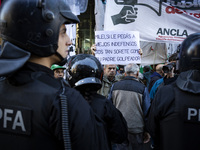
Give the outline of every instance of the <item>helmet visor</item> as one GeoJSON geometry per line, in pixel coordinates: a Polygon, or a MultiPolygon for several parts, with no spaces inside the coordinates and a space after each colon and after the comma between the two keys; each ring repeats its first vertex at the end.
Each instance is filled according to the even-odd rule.
{"type": "Polygon", "coordinates": [[[69,0],[71,1],[66,0],[65,1],[69,6],[73,14],[74,13],[76,15],[80,15],[80,13],[83,13],[87,10],[88,0],[69,0]]]}
{"type": "Polygon", "coordinates": [[[71,5],[68,3],[71,3],[66,1],[68,0],[61,0],[59,6],[59,10],[62,15],[69,20],[70,20],[70,23],[79,23],[80,22],[78,18],[74,12],[73,14],[73,11],[71,9],[71,5]]]}

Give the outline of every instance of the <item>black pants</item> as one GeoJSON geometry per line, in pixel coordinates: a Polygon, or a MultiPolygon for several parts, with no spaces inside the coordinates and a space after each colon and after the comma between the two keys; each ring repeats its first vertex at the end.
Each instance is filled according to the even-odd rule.
{"type": "Polygon", "coordinates": [[[128,140],[130,141],[126,142],[125,142],[121,144],[116,144],[114,148],[112,149],[115,150],[151,150],[150,146],[151,144],[151,142],[145,143],[143,143],[143,133],[135,134],[133,134],[129,133],[128,136],[128,140]]]}

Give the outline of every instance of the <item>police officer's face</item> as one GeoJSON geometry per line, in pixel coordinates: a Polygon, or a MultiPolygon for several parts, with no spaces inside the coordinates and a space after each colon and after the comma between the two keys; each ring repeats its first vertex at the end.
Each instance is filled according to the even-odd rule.
{"type": "Polygon", "coordinates": [[[59,34],[58,47],[57,52],[64,58],[66,58],[68,54],[68,47],[72,44],[70,39],[66,32],[66,28],[64,24],[63,24],[60,29],[59,34]]]}

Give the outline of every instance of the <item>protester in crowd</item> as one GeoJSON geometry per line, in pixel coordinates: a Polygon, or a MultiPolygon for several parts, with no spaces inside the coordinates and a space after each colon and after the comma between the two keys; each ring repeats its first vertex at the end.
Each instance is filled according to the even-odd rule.
{"type": "MultiPolygon", "coordinates": [[[[177,79],[178,75],[173,72],[175,72],[174,70],[176,69],[175,64],[176,66],[177,53],[175,53],[171,55],[168,60],[169,62],[164,65],[162,69],[164,74],[164,78],[163,76],[162,78],[157,80],[154,84],[153,87],[152,86],[149,96],[150,94],[151,104],[153,100],[157,91],[158,91],[158,89],[165,85],[171,84],[172,83],[177,79]]],[[[154,143],[152,139],[151,138],[152,146],[153,147],[154,147],[154,143]]]]}
{"type": "Polygon", "coordinates": [[[149,142],[150,138],[149,134],[145,131],[145,121],[150,105],[150,100],[148,90],[145,86],[145,85],[140,82],[139,82],[138,78],[139,70],[139,66],[136,64],[129,64],[125,66],[125,78],[122,80],[113,84],[109,98],[113,103],[116,107],[116,108],[120,110],[127,122],[128,128],[128,139],[129,141],[127,146],[124,142],[124,145],[116,145],[120,147],[119,149],[127,148],[129,150],[143,150],[145,146],[144,142],[145,143],[149,142]]]}
{"type": "Polygon", "coordinates": [[[168,60],[169,62],[170,63],[165,63],[167,64],[163,66],[164,77],[160,79],[157,80],[154,84],[150,91],[150,99],[153,100],[156,93],[159,88],[165,85],[171,84],[172,83],[177,79],[178,75],[176,71],[176,65],[177,53],[175,53],[171,55],[168,60]]]}
{"type": "Polygon", "coordinates": [[[152,73],[151,67],[148,65],[147,65],[143,67],[143,80],[142,80],[146,87],[149,88],[149,85],[152,73]]]}
{"type": "Polygon", "coordinates": [[[111,149],[111,142],[115,143],[119,143],[119,144],[126,140],[127,140],[127,133],[128,135],[127,125],[125,120],[120,111],[109,101],[104,96],[97,94],[97,89],[98,91],[101,87],[101,82],[103,75],[103,69],[101,64],[97,58],[92,55],[88,54],[80,54],[70,59],[68,67],[68,71],[70,76],[69,81],[70,85],[78,90],[83,95],[90,105],[99,118],[103,120],[105,123],[105,128],[107,131],[107,136],[108,142],[104,145],[108,144],[109,149],[111,149]]]}
{"type": "Polygon", "coordinates": [[[112,65],[104,65],[104,73],[102,82],[102,86],[100,90],[98,90],[98,93],[106,97],[107,99],[109,92],[110,94],[110,89],[112,85],[112,84],[120,80],[116,77],[116,65],[114,64],[110,64],[112,65]]]}
{"type": "Polygon", "coordinates": [[[52,69],[54,73],[54,77],[57,78],[63,78],[64,76],[64,71],[66,68],[67,67],[60,66],[56,64],[53,64],[51,67],[51,71],[52,69]]]}
{"type": "Polygon", "coordinates": [[[117,71],[116,75],[120,75],[119,74],[123,75],[124,73],[124,65],[117,65],[117,70],[115,71],[117,71]]]}
{"type": "Polygon", "coordinates": [[[195,33],[188,36],[182,43],[178,55],[177,66],[180,73],[176,81],[171,84],[161,87],[158,91],[153,101],[148,119],[147,127],[149,131],[155,142],[154,149],[159,150],[195,150],[200,149],[199,139],[200,131],[199,119],[200,97],[200,41],[200,33],[195,33]]]}
{"type": "Polygon", "coordinates": [[[124,78],[124,65],[117,65],[116,68],[116,77],[119,81],[120,80],[124,78]]]}
{"type": "MultiPolygon", "coordinates": [[[[115,64],[107,65],[106,63],[104,66],[104,75],[102,83],[102,88],[97,92],[100,94],[104,96],[108,97],[109,92],[110,94],[110,89],[113,83],[114,83],[124,78],[124,74],[120,75],[117,75],[117,65],[115,64]]],[[[91,47],[91,51],[92,55],[96,56],[95,55],[96,50],[96,46],[94,43],[91,47]]],[[[138,53],[139,53],[142,58],[143,51],[142,49],[139,49],[138,53]]],[[[123,70],[122,68],[121,66],[121,70],[123,70]]]]}
{"type": "Polygon", "coordinates": [[[162,67],[165,65],[163,64],[158,64],[157,66],[156,64],[156,69],[150,77],[151,77],[148,89],[149,93],[151,89],[155,82],[159,79],[163,77],[163,72],[162,67]]]}
{"type": "Polygon", "coordinates": [[[16,149],[23,150],[59,150],[63,149],[72,150],[103,150],[105,143],[104,138],[106,134],[104,129],[98,126],[103,126],[102,121],[97,118],[91,108],[80,93],[66,85],[62,78],[59,80],[54,78],[52,70],[50,69],[51,65],[56,64],[62,65],[66,63],[67,51],[71,41],[69,37],[66,33],[66,29],[65,24],[74,23],[78,23],[79,19],[74,15],[66,2],[62,0],[48,0],[44,1],[32,0],[8,0],[3,2],[0,9],[0,34],[4,41],[2,45],[2,52],[0,58],[0,76],[6,76],[0,82],[0,148],[3,150],[12,150],[16,149]]]}
{"type": "MultiPolygon", "coordinates": [[[[118,81],[122,78],[123,78],[123,75],[119,75],[119,77],[116,76],[117,72],[117,66],[118,65],[114,64],[107,65],[105,63],[104,68],[104,73],[102,83],[102,88],[98,90],[98,92],[97,93],[102,95],[106,97],[107,98],[110,91],[110,89],[113,83],[117,82],[118,81]]],[[[94,43],[91,48],[91,51],[92,55],[96,56],[95,55],[96,50],[96,46],[94,43]]]]}

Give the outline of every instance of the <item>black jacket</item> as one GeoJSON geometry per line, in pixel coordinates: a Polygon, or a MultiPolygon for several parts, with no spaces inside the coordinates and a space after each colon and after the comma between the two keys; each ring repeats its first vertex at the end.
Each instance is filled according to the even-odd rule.
{"type": "Polygon", "coordinates": [[[174,83],[161,87],[158,91],[152,104],[148,120],[147,127],[155,143],[155,150],[195,150],[200,149],[199,137],[200,133],[200,121],[199,117],[200,103],[200,71],[195,70],[191,70],[186,72],[182,72],[174,83]]]}
{"type": "Polygon", "coordinates": [[[149,93],[151,90],[151,89],[156,81],[161,78],[163,77],[159,74],[160,73],[155,72],[149,77],[151,77],[148,89],[149,93]]]}
{"type": "Polygon", "coordinates": [[[90,104],[95,113],[105,122],[105,125],[107,129],[108,139],[114,143],[116,143],[120,144],[126,140],[127,140],[128,131],[126,122],[120,111],[107,99],[103,96],[96,93],[92,95],[92,100],[90,104]]]}
{"type": "Polygon", "coordinates": [[[64,149],[63,143],[60,100],[59,94],[63,93],[66,96],[68,105],[69,126],[72,149],[75,150],[102,150],[104,147],[104,140],[105,132],[102,128],[102,122],[97,122],[94,114],[90,107],[80,93],[66,85],[62,86],[60,81],[53,77],[53,73],[50,69],[43,66],[31,63],[27,63],[25,66],[10,77],[0,80],[0,85],[0,150],[12,150],[16,149],[23,150],[45,150],[43,149],[53,150],[64,149]],[[101,131],[103,136],[99,136],[97,132],[97,127],[100,133],[101,131]]]}
{"type": "Polygon", "coordinates": [[[157,88],[157,90],[164,86],[172,83],[175,82],[178,76],[178,75],[173,76],[175,77],[167,78],[166,75],[163,79],[163,81],[157,88]]]}

